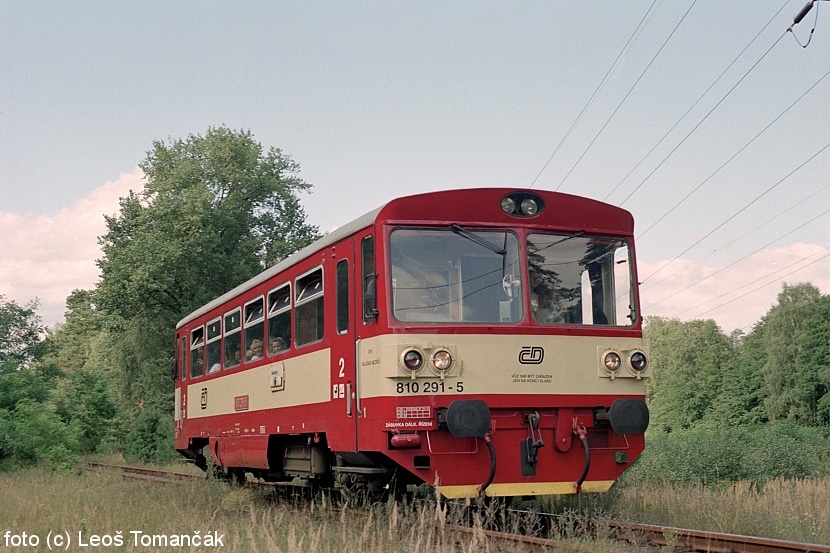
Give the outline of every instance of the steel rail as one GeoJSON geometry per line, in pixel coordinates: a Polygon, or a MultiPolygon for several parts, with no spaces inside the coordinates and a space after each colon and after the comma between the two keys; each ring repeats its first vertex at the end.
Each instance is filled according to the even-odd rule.
{"type": "Polygon", "coordinates": [[[671,544],[687,550],[709,552],[777,553],[796,552],[807,552],[830,553],[830,546],[824,545],[788,541],[784,540],[696,530],[684,529],[665,526],[614,522],[610,521],[603,524],[613,529],[614,539],[638,543],[644,542],[663,546],[671,544]]]}

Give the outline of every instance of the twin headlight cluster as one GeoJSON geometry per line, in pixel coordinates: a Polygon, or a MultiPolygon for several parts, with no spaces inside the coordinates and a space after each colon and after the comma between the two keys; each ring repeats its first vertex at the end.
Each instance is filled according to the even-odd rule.
{"type": "Polygon", "coordinates": [[[528,193],[516,192],[504,197],[501,201],[501,207],[504,212],[510,215],[518,217],[533,217],[539,214],[544,210],[545,206],[544,200],[540,197],[534,194],[528,193]]]}
{"type": "Polygon", "coordinates": [[[647,375],[650,367],[647,353],[641,349],[623,350],[601,348],[599,362],[600,376],[610,377],[612,379],[619,377],[633,377],[639,379],[647,375]]]}
{"type": "Polygon", "coordinates": [[[414,379],[428,368],[433,374],[442,378],[452,372],[459,364],[454,357],[453,353],[450,348],[441,346],[428,350],[416,347],[407,347],[402,350],[400,356],[400,366],[404,374],[409,376],[414,379]]]}

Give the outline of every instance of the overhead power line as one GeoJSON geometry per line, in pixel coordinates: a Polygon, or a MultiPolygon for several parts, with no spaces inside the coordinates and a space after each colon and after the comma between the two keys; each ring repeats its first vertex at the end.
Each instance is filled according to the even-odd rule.
{"type": "Polygon", "coordinates": [[[686,141],[709,117],[760,63],[775,47],[786,34],[782,34],[764,54],[750,68],[715,105],[689,132],[668,154],[629,194],[619,205],[624,205],[651,177],[686,141]]]}
{"type": "Polygon", "coordinates": [[[586,111],[607,82],[614,69],[616,68],[624,55],[633,43],[638,33],[647,21],[650,13],[653,15],[652,9],[658,0],[654,0],[649,8],[609,68],[601,81],[563,137],[531,183],[529,188],[532,188],[551,162],[578,123],[586,111]]]}
{"type": "Polygon", "coordinates": [[[733,60],[686,111],[674,124],[625,176],[619,182],[603,199],[605,202],[645,161],[665,140],[672,132],[701,101],[743,55],[749,48],[772,23],[789,2],[785,2],[763,27],[733,60]]]}
{"type": "Polygon", "coordinates": [[[715,253],[725,249],[756,232],[763,227],[779,218],[784,216],[791,211],[814,197],[824,191],[830,188],[830,183],[782,211],[778,213],[773,217],[768,219],[742,235],[730,241],[719,248],[714,249],[709,253],[690,264],[675,272],[665,276],[659,280],[652,282],[643,288],[651,288],[680,273],[689,269],[698,263],[706,259],[715,253]]]}
{"type": "Polygon", "coordinates": [[[565,176],[554,190],[559,190],[564,183],[581,161],[625,102],[668,43],[674,35],[677,30],[686,18],[698,0],[694,0],[683,16],[660,47],[651,60],[642,72],[600,129],[585,149],[565,176]]]}
{"type": "Polygon", "coordinates": [[[828,143],[785,176],[756,197],[747,204],[705,235],[672,259],[641,281],[645,282],[663,270],[670,264],[692,249],[747,209],[786,180],[787,179],[822,153],[830,146],[830,143],[828,143]]]}
{"type": "Polygon", "coordinates": [[[736,301],[753,293],[763,288],[781,280],[818,262],[830,257],[830,252],[820,258],[815,260],[809,264],[792,271],[776,279],[747,292],[737,297],[716,306],[702,313],[699,313],[696,318],[709,313],[736,301]]]}
{"type": "MultiPolygon", "coordinates": [[[[790,264],[764,276],[735,289],[703,302],[678,312],[671,316],[672,318],[677,317],[682,314],[717,300],[721,299],[758,282],[806,261],[811,258],[828,251],[827,246],[813,254],[790,264]]],[[[798,269],[800,270],[809,266],[827,257],[830,253],[822,257],[807,265],[798,269]]],[[[791,272],[781,278],[783,278],[793,273],[791,272]]]]}
{"type": "Polygon", "coordinates": [[[827,210],[806,222],[791,230],[783,235],[778,237],[748,254],[708,275],[669,295],[644,307],[646,309],[673,297],[705,281],[730,268],[753,255],[806,226],[818,219],[830,213],[830,210],[827,210]]]}
{"type": "Polygon", "coordinates": [[[826,78],[830,74],[830,69],[821,77],[806,91],[800,96],[743,146],[703,181],[679,201],[646,229],[639,234],[638,238],[641,238],[687,200],[691,196],[745,150],[749,146],[771,127],[808,94],[826,78]]]}

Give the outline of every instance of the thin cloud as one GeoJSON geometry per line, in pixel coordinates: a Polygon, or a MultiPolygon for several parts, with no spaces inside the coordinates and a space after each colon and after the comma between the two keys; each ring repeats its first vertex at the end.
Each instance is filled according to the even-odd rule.
{"type": "Polygon", "coordinates": [[[0,294],[22,305],[36,298],[40,301],[39,313],[47,326],[63,321],[65,309],[65,300],[74,289],[88,289],[94,287],[100,273],[94,261],[102,256],[97,237],[106,232],[104,215],[116,215],[119,211],[119,199],[127,195],[130,190],[140,191],[143,187],[144,173],[137,167],[131,173],[121,174],[118,179],[104,184],[70,206],[52,214],[24,214],[0,212],[0,249],[3,253],[3,261],[0,265],[0,294]]]}
{"type": "MultiPolygon", "coordinates": [[[[715,320],[726,333],[736,329],[747,331],[775,304],[784,282],[791,284],[808,282],[816,286],[826,295],[830,290],[830,258],[824,257],[830,252],[820,245],[804,243],[796,243],[785,247],[767,249],[748,258],[735,266],[713,275],[719,269],[681,259],[675,261],[664,270],[664,274],[676,274],[650,287],[644,286],[640,293],[645,316],[675,317],[685,321],[698,318],[715,320]]],[[[665,261],[647,263],[640,260],[640,274],[650,274],[664,265],[665,261]]]]}

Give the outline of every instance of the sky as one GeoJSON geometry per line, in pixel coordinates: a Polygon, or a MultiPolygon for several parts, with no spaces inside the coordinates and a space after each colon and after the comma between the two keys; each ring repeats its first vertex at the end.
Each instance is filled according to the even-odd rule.
{"type": "Polygon", "coordinates": [[[786,31],[805,1],[639,0],[606,3],[563,1],[280,2],[276,1],[204,2],[0,1],[0,294],[22,305],[36,298],[44,324],[61,322],[70,291],[95,287],[104,217],[118,214],[119,198],[144,186],[139,164],[156,141],[178,139],[218,126],[249,130],[265,148],[278,147],[302,166],[300,176],[314,188],[301,198],[310,222],[327,232],[398,196],[447,188],[510,187],[562,191],[618,204],[633,212],[644,315],[715,319],[724,331],[749,330],[774,305],[784,283],[810,282],[830,294],[830,76],[830,2],[821,2],[790,32],[786,31]]]}

